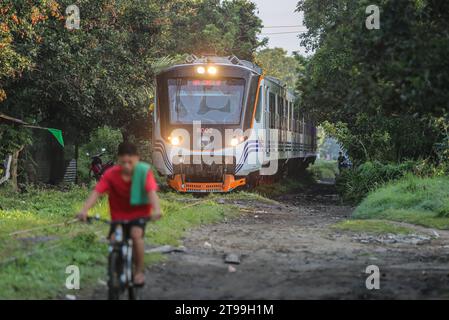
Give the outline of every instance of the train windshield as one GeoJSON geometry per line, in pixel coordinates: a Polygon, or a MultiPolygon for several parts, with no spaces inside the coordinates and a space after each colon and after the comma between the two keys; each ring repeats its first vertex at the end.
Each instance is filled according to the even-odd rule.
{"type": "Polygon", "coordinates": [[[245,81],[240,79],[203,80],[187,79],[168,79],[168,87],[170,106],[170,121],[174,124],[190,124],[194,121],[201,121],[202,124],[239,124],[241,116],[244,94],[245,81]]]}

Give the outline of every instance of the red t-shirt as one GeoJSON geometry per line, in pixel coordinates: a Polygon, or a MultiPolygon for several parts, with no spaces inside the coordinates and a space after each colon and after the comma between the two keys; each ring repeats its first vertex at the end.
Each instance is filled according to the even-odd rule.
{"type": "MultiPolygon", "coordinates": [[[[121,166],[115,165],[105,172],[96,186],[94,190],[102,194],[108,193],[109,203],[112,221],[121,220],[133,220],[145,217],[149,217],[151,213],[151,204],[136,206],[131,206],[130,199],[131,181],[128,182],[124,181],[121,175],[121,166]]],[[[158,187],[151,170],[149,170],[147,175],[145,188],[147,192],[152,191],[157,191],[158,187]]]]}

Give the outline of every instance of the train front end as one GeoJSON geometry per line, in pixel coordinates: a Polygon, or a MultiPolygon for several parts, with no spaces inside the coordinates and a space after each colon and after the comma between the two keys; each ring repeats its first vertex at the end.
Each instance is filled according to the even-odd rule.
{"type": "Polygon", "coordinates": [[[167,177],[169,186],[180,192],[229,192],[246,184],[246,178],[240,163],[245,147],[251,137],[244,134],[252,127],[257,97],[258,86],[261,76],[256,67],[252,68],[238,60],[215,57],[195,60],[191,63],[174,66],[157,75],[157,93],[154,113],[153,146],[153,162],[160,174],[167,177]]]}

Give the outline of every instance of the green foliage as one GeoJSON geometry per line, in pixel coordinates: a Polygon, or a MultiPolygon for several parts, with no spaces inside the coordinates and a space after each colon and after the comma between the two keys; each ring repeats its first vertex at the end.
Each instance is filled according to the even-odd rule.
{"type": "Polygon", "coordinates": [[[373,162],[367,162],[353,169],[347,169],[342,171],[337,178],[337,189],[344,199],[351,202],[360,202],[369,192],[374,190],[393,180],[397,180],[414,171],[416,163],[411,161],[398,164],[383,164],[377,161],[373,162]]]}
{"type": "MultiPolygon", "coordinates": [[[[68,265],[76,264],[80,267],[82,274],[82,287],[97,283],[98,278],[104,275],[106,245],[98,241],[96,233],[99,226],[85,225],[79,223],[62,225],[55,228],[49,225],[65,223],[73,219],[75,213],[81,208],[82,202],[87,195],[87,189],[74,188],[69,192],[62,192],[54,190],[47,190],[29,187],[23,194],[14,193],[4,189],[0,190],[0,249],[0,298],[6,299],[23,298],[43,298],[50,299],[65,293],[70,293],[65,288],[65,270],[68,265]],[[14,236],[9,233],[37,228],[38,229],[14,236]]],[[[94,210],[105,217],[107,213],[106,201],[102,201],[94,210]]],[[[101,227],[102,233],[106,232],[107,227],[101,227]]]]}
{"type": "MultiPolygon", "coordinates": [[[[152,48],[159,38],[159,31],[150,28],[158,16],[163,15],[155,1],[94,1],[88,0],[77,3],[82,13],[81,29],[70,31],[65,28],[63,15],[65,8],[74,2],[67,0],[45,1],[48,5],[53,4],[51,13],[38,21],[33,34],[39,41],[23,41],[21,34],[27,30],[24,26],[17,27],[16,32],[11,32],[10,44],[20,52],[29,52],[29,58],[33,64],[33,68],[27,68],[20,73],[21,77],[12,77],[6,73],[1,75],[7,79],[5,88],[9,97],[1,104],[4,112],[14,116],[31,119],[35,122],[45,126],[62,129],[68,144],[81,143],[86,141],[91,130],[105,123],[120,128],[126,133],[149,132],[150,116],[148,108],[152,94],[154,72],[153,65],[160,67],[159,53],[152,48]]],[[[19,21],[29,20],[29,11],[20,9],[28,5],[28,1],[7,1],[8,10],[17,12],[19,21]]]]}
{"type": "Polygon", "coordinates": [[[47,20],[51,17],[57,19],[61,18],[59,11],[59,6],[57,2],[52,0],[46,1],[34,2],[31,6],[29,1],[23,0],[5,0],[0,3],[0,103],[7,98],[7,94],[4,89],[8,82],[16,78],[20,77],[22,73],[33,67],[33,60],[36,56],[37,51],[36,48],[42,39],[41,34],[47,20]]]}
{"type": "Polygon", "coordinates": [[[6,155],[11,154],[25,145],[31,143],[31,134],[30,129],[26,128],[0,124],[0,160],[3,160],[6,155]]]}
{"type": "Polygon", "coordinates": [[[279,79],[286,83],[290,90],[294,90],[298,75],[297,74],[297,70],[300,66],[299,61],[294,57],[288,55],[287,51],[281,48],[268,48],[257,52],[256,59],[257,64],[264,69],[266,75],[274,77],[279,79]]]}
{"type": "Polygon", "coordinates": [[[435,153],[437,154],[438,160],[438,161],[442,167],[443,165],[447,170],[449,173],[449,121],[446,121],[446,119],[442,117],[443,118],[436,119],[435,122],[436,126],[440,127],[442,132],[442,136],[441,141],[437,142],[435,145],[435,153]]]}
{"type": "Polygon", "coordinates": [[[300,74],[298,89],[302,94],[303,108],[312,113],[319,122],[328,121],[327,131],[341,142],[354,160],[359,163],[369,160],[390,161],[435,157],[434,144],[441,141],[444,133],[434,120],[441,119],[445,124],[449,122],[448,108],[449,94],[446,88],[449,78],[447,59],[449,52],[447,29],[449,21],[449,3],[441,1],[405,1],[383,0],[376,3],[381,9],[381,30],[369,30],[365,29],[366,7],[374,3],[367,0],[359,1],[339,0],[335,1],[319,0],[300,0],[297,9],[303,11],[308,32],[302,36],[302,43],[316,52],[308,61],[305,72],[300,74]]]}
{"type": "Polygon", "coordinates": [[[105,149],[102,159],[105,164],[108,160],[116,161],[116,157],[118,145],[123,141],[122,133],[118,130],[107,126],[104,126],[94,130],[90,136],[89,142],[80,147],[79,152],[78,175],[79,181],[84,182],[90,182],[89,171],[91,160],[91,156],[102,153],[102,149],[105,149]]]}
{"type": "MultiPolygon", "coordinates": [[[[60,19],[57,2],[51,0],[42,2],[37,2],[30,5],[29,1],[23,0],[6,0],[0,2],[0,104],[7,99],[10,90],[9,87],[13,81],[19,78],[26,72],[30,70],[34,67],[34,61],[37,57],[37,48],[42,40],[41,36],[48,19],[60,19]]],[[[30,130],[20,127],[12,126],[8,126],[0,124],[0,158],[17,150],[31,142],[31,135],[30,130]]],[[[12,114],[25,118],[27,114],[18,109],[17,104],[12,114]]],[[[1,112],[5,111],[4,107],[1,112]]]]}
{"type": "Polygon", "coordinates": [[[378,161],[367,162],[351,169],[345,169],[337,175],[336,184],[338,191],[346,201],[358,203],[367,196],[366,195],[392,181],[398,180],[410,174],[414,176],[423,178],[428,177],[444,177],[449,175],[449,167],[446,165],[436,165],[428,160],[420,160],[418,161],[407,161],[400,163],[382,163],[378,161]]]}
{"type": "Polygon", "coordinates": [[[174,52],[181,53],[192,53],[198,55],[208,54],[219,55],[229,55],[233,54],[242,59],[253,61],[256,49],[267,43],[266,39],[260,40],[256,37],[261,32],[262,22],[256,13],[256,6],[253,2],[246,0],[227,0],[223,1],[213,0],[188,0],[186,1],[168,1],[166,8],[171,24],[168,30],[168,35],[174,52]]]}
{"type": "Polygon", "coordinates": [[[120,131],[121,130],[110,128],[112,127],[104,126],[99,128],[92,132],[90,136],[89,142],[81,147],[80,150],[84,155],[88,153],[92,155],[100,153],[104,148],[105,150],[104,154],[106,158],[111,158],[113,159],[116,155],[119,144],[124,140],[120,131]]]}
{"type": "Polygon", "coordinates": [[[308,171],[312,173],[313,177],[317,180],[331,180],[335,179],[337,174],[338,174],[338,166],[336,161],[317,160],[315,163],[308,168],[308,171]]]}
{"type": "Polygon", "coordinates": [[[362,203],[357,208],[352,216],[357,219],[387,219],[397,221],[405,222],[443,229],[449,229],[449,179],[446,177],[422,178],[410,175],[398,181],[392,182],[370,193],[362,203]]]}
{"type": "MultiPolygon", "coordinates": [[[[261,20],[256,16],[256,6],[248,0],[221,1],[213,0],[191,0],[187,1],[171,0],[85,0],[74,2],[80,7],[81,21],[79,30],[66,30],[64,12],[68,5],[75,4],[70,0],[47,0],[30,4],[28,0],[5,0],[0,3],[0,98],[2,112],[43,126],[62,129],[67,145],[80,145],[87,143],[91,132],[104,125],[120,129],[125,137],[138,141],[146,141],[148,146],[152,123],[149,107],[154,98],[154,75],[186,53],[227,55],[235,54],[241,58],[252,60],[256,49],[265,43],[257,38],[262,26],[261,20]]],[[[15,133],[5,135],[2,127],[0,149],[8,148],[7,144],[18,145],[22,143],[21,139],[10,139],[22,132],[22,127],[15,133]]],[[[149,151],[145,151],[146,159],[149,151]]]]}

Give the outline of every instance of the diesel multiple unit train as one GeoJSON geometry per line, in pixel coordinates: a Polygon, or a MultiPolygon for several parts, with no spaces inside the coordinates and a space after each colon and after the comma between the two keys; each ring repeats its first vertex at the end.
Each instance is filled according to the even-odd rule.
{"type": "Polygon", "coordinates": [[[169,186],[180,192],[229,192],[241,186],[252,186],[277,180],[283,177],[297,175],[316,159],[316,126],[294,107],[296,97],[277,79],[264,75],[263,70],[252,63],[240,60],[234,56],[228,57],[201,57],[191,56],[185,64],[175,65],[163,71],[157,76],[153,131],[153,163],[160,174],[167,177],[169,186]]]}

